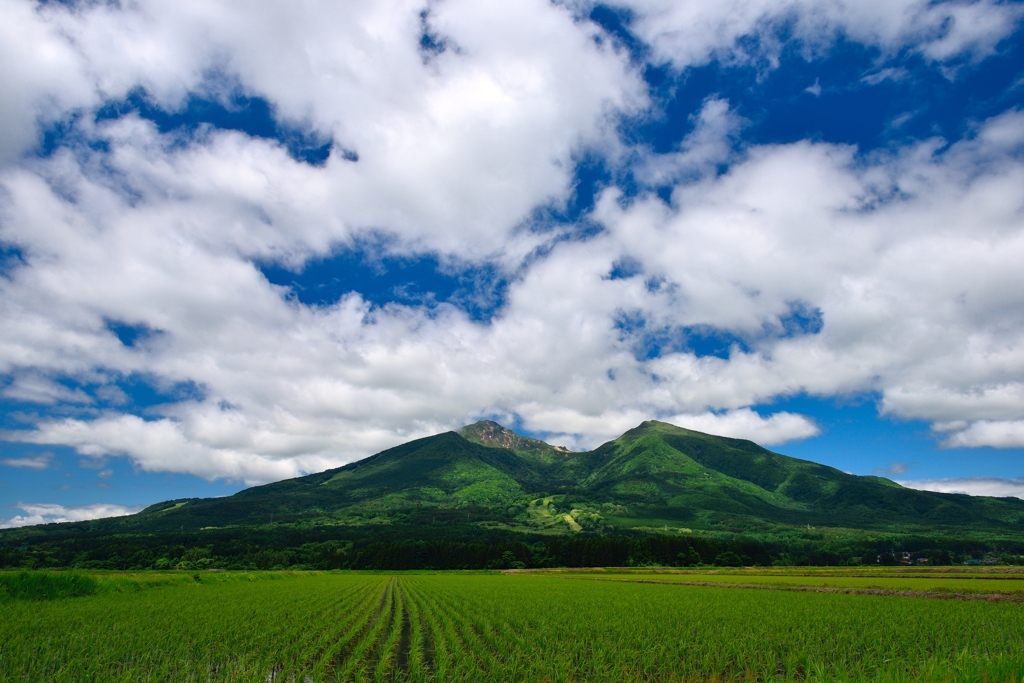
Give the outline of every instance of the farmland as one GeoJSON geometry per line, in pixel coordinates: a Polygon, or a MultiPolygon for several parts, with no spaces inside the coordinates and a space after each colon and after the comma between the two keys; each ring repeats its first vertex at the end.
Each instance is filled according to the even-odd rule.
{"type": "Polygon", "coordinates": [[[6,618],[0,622],[0,681],[625,681],[783,680],[1024,681],[1024,576],[994,567],[991,571],[787,571],[750,570],[686,572],[651,571],[459,573],[203,572],[0,575],[0,601],[6,618]],[[980,599],[937,599],[935,594],[966,595],[966,583],[980,599]],[[881,590],[927,592],[931,597],[857,592],[881,590]],[[853,592],[818,592],[835,587],[853,592]]]}
{"type": "Polygon", "coordinates": [[[1024,600],[1024,569],[1013,567],[994,567],[983,570],[944,567],[939,569],[868,567],[825,569],[801,567],[787,570],[779,568],[765,569],[660,570],[551,570],[568,578],[637,582],[661,582],[685,585],[713,585],[859,593],[933,594],[937,597],[945,597],[1024,600]]]}

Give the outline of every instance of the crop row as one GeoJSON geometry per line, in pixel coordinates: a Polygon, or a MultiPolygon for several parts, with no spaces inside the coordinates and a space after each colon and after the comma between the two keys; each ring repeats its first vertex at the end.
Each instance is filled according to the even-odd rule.
{"type": "Polygon", "coordinates": [[[0,681],[252,681],[261,683],[349,681],[862,681],[1024,681],[1024,611],[1016,604],[837,594],[796,593],[693,586],[573,580],[556,576],[445,574],[311,574],[283,580],[250,582],[202,577],[200,582],[125,594],[101,594],[42,602],[15,601],[4,604],[5,619],[0,621],[0,681]]]}

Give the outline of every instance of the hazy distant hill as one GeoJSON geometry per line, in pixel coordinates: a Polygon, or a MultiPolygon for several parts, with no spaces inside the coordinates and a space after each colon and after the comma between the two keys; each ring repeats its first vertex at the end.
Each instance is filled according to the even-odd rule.
{"type": "Polygon", "coordinates": [[[248,489],[226,498],[171,501],[154,505],[134,516],[78,525],[118,533],[286,525],[307,529],[322,526],[360,528],[378,526],[404,530],[415,538],[418,529],[485,529],[534,534],[614,533],[632,529],[676,533],[705,529],[743,533],[812,527],[950,534],[981,530],[1005,536],[1024,530],[1024,501],[916,491],[879,477],[854,476],[826,466],[773,453],[749,441],[712,436],[652,420],[593,450],[577,453],[514,433],[488,420],[447,433],[416,440],[338,469],[248,489]]]}

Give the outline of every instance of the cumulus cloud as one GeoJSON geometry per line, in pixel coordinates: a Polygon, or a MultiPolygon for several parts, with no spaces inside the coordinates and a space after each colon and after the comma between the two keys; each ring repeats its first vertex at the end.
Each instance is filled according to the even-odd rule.
{"type": "Polygon", "coordinates": [[[19,502],[15,507],[21,510],[26,514],[16,515],[10,518],[0,518],[0,529],[13,528],[43,524],[87,521],[96,519],[129,515],[140,511],[143,506],[133,506],[129,507],[111,504],[96,504],[81,506],[71,506],[67,507],[56,504],[31,504],[19,502]]]}
{"type": "MultiPolygon", "coordinates": [[[[81,455],[103,459],[109,455],[130,455],[135,463],[144,470],[190,473],[209,478],[225,477],[250,483],[256,483],[285,478],[301,473],[326,469],[335,461],[314,455],[298,455],[285,459],[276,459],[259,452],[261,447],[247,438],[249,449],[217,447],[217,434],[210,434],[187,437],[180,422],[164,419],[148,422],[134,415],[120,415],[88,421],[66,420],[44,423],[32,432],[7,432],[7,439],[35,443],[58,443],[74,447],[81,455]]],[[[293,450],[302,446],[289,444],[293,450]]]]}
{"type": "Polygon", "coordinates": [[[727,359],[678,353],[662,355],[648,364],[678,401],[742,407],[779,394],[805,392],[824,395],[854,391],[881,391],[883,413],[926,420],[1018,418],[1024,353],[1019,341],[1022,279],[1016,264],[1024,245],[1020,216],[1024,200],[1024,169],[1017,154],[1024,116],[1013,110],[983,125],[975,138],[957,143],[940,155],[932,140],[891,154],[860,158],[851,147],[807,143],[753,148],[727,174],[676,187],[671,209],[655,199],[636,202],[625,208],[611,196],[602,199],[596,213],[609,229],[608,241],[618,240],[651,276],[661,276],[664,284],[654,294],[644,294],[644,282],[633,282],[636,296],[646,298],[646,324],[636,337],[654,329],[680,329],[702,325],[725,330],[746,343],[748,351],[737,349],[727,359]],[[795,305],[821,312],[822,326],[818,334],[786,334],[786,320],[795,305]]]}
{"type": "MultiPolygon", "coordinates": [[[[31,428],[4,432],[4,440],[72,446],[86,461],[126,455],[140,468],[261,482],[326,468],[484,416],[504,415],[573,448],[591,447],[652,417],[772,445],[815,435],[810,418],[785,412],[763,417],[750,407],[782,395],[879,392],[886,415],[930,420],[961,445],[1011,444],[1023,393],[1024,113],[1014,109],[975,125],[962,141],[915,141],[870,154],[825,142],[743,145],[744,121],[726,99],[711,95],[693,115],[693,132],[666,155],[619,139],[621,118],[652,115],[640,69],[577,6],[537,0],[497,3],[315,2],[287,10],[222,2],[48,3],[2,0],[5,11],[0,80],[8,93],[0,176],[0,243],[17,247],[21,259],[0,278],[0,369],[4,398],[69,411],[29,416],[31,428]],[[256,263],[271,261],[298,269],[309,259],[381,234],[391,251],[495,267],[509,283],[494,319],[476,322],[455,306],[372,305],[357,291],[320,306],[305,305],[265,278],[256,263]],[[98,107],[133,94],[172,112],[193,96],[223,101],[238,93],[264,98],[278,118],[336,145],[321,167],[295,160],[281,142],[213,128],[167,132],[138,115],[96,118],[98,107]],[[568,240],[578,227],[542,219],[570,201],[574,163],[591,153],[627,169],[642,187],[673,186],[670,202],[643,191],[632,198],[609,186],[585,221],[600,228],[568,240]],[[118,381],[140,377],[158,387],[195,386],[194,395],[129,413],[118,381]],[[47,156],[24,155],[55,121],[67,135],[47,156]],[[149,332],[128,346],[112,330],[112,321],[149,332]],[[444,49],[423,49],[424,30],[444,49]],[[701,352],[701,339],[718,343],[715,353],[701,352]]],[[[681,67],[735,50],[739,35],[771,35],[776,22],[794,20],[797,33],[821,45],[839,32],[887,50],[913,49],[933,60],[983,57],[1017,24],[1020,5],[931,3],[905,0],[883,5],[749,2],[636,4],[633,27],[657,54],[681,67]]]]}
{"type": "Polygon", "coordinates": [[[696,415],[675,415],[665,420],[683,428],[730,437],[750,440],[763,445],[775,445],[808,438],[819,434],[820,430],[814,422],[805,416],[786,412],[780,412],[764,417],[749,409],[739,409],[720,414],[709,412],[696,415]]]}
{"type": "Polygon", "coordinates": [[[1024,479],[1019,478],[1015,479],[990,477],[971,477],[967,478],[951,478],[931,480],[897,480],[900,485],[914,489],[947,493],[956,493],[980,496],[1009,497],[1015,497],[1024,499],[1024,479]]]}
{"type": "MultiPolygon", "coordinates": [[[[815,142],[747,149],[725,175],[710,174],[676,188],[671,208],[653,197],[622,206],[609,191],[593,214],[606,230],[588,241],[559,243],[512,282],[500,316],[483,326],[449,305],[430,311],[395,305],[372,309],[355,293],[328,307],[307,307],[288,300],[262,277],[237,239],[212,225],[231,224],[232,210],[184,191],[178,198],[148,193],[149,177],[170,172],[167,182],[196,184],[205,166],[187,160],[212,153],[209,147],[168,148],[143,121],[119,121],[111,159],[144,189],[127,197],[69,154],[6,174],[8,237],[28,248],[27,264],[3,283],[6,327],[0,359],[9,373],[27,366],[67,374],[147,372],[170,382],[189,381],[205,388],[206,397],[161,407],[159,419],[122,415],[50,421],[6,438],[71,445],[85,455],[127,454],[141,467],[262,481],[338,464],[401,441],[457,426],[475,414],[516,413],[529,430],[567,435],[575,447],[589,446],[651,417],[742,409],[781,394],[880,390],[886,412],[903,417],[1013,417],[1016,396],[1023,357],[1017,339],[1022,241],[1019,225],[1024,170],[1011,152],[1022,115],[1010,112],[939,155],[933,142],[865,160],[849,148],[815,142]],[[689,350],[686,329],[725,330],[737,340],[727,357],[700,356],[689,350]],[[141,323],[162,333],[142,346],[126,347],[105,327],[108,318],[141,323]],[[626,253],[638,262],[643,275],[609,280],[610,269],[626,253]],[[821,329],[806,334],[787,326],[797,312],[818,312],[821,329]],[[648,358],[637,352],[653,343],[664,350],[648,358]],[[152,158],[138,159],[134,146],[142,142],[152,158]],[[58,180],[76,199],[54,190],[58,180]]],[[[288,173],[313,174],[267,143],[227,133],[211,148],[226,158],[275,158],[288,173]]],[[[809,436],[809,422],[797,416],[750,434],[773,443],[809,436]]],[[[278,189],[278,215],[302,199],[278,189]]]]}
{"type": "Polygon", "coordinates": [[[942,442],[943,447],[949,448],[990,446],[996,448],[1024,448],[1024,420],[1014,420],[1000,421],[980,420],[970,424],[961,429],[944,429],[940,431],[954,431],[951,435],[942,442]]]}
{"type": "Polygon", "coordinates": [[[97,98],[94,87],[85,76],[83,59],[57,25],[47,20],[36,3],[19,0],[1,0],[0,12],[5,18],[0,29],[0,89],[4,94],[0,106],[0,163],[8,163],[36,144],[39,123],[45,124],[64,118],[67,110],[94,103],[97,98]]]}
{"type": "MultiPolygon", "coordinates": [[[[538,204],[563,201],[570,188],[572,156],[585,146],[615,146],[607,116],[645,105],[639,78],[610,47],[595,42],[597,27],[544,0],[486,3],[453,0],[429,6],[405,0],[343,3],[313,2],[300,11],[264,6],[258,10],[228,2],[173,2],[152,0],[121,6],[98,4],[69,7],[56,2],[34,12],[30,0],[4,0],[19,9],[6,24],[12,32],[33,29],[65,38],[60,49],[71,54],[75,68],[45,68],[42,73],[62,72],[58,83],[33,82],[36,88],[68,98],[64,111],[120,99],[140,90],[156,105],[174,112],[193,93],[221,100],[238,91],[268,99],[279,117],[335,141],[337,147],[325,168],[315,171],[286,161],[277,145],[251,145],[235,136],[217,136],[170,160],[155,153],[161,143],[132,125],[104,131],[114,139],[124,170],[148,185],[131,191],[156,190],[204,206],[193,229],[254,255],[281,257],[322,253],[365,229],[383,229],[421,246],[446,251],[474,244],[477,255],[503,250],[506,231],[522,222],[538,204]],[[424,29],[452,47],[432,56],[423,54],[420,43],[424,29]],[[210,233],[208,224],[233,225],[210,233]],[[358,163],[345,158],[343,149],[357,155],[358,163]]],[[[36,43],[22,40],[8,64],[35,63],[36,43]]],[[[16,102],[19,114],[29,109],[25,102],[16,102]]]]}
{"type": "Polygon", "coordinates": [[[637,16],[630,27],[651,46],[657,58],[682,68],[716,59],[775,62],[782,47],[781,33],[788,33],[803,41],[808,52],[823,49],[842,35],[852,40],[874,46],[891,53],[908,47],[932,60],[941,61],[966,55],[975,60],[991,54],[1002,39],[1010,35],[1024,14],[1019,5],[989,0],[969,3],[920,0],[898,0],[894,2],[829,0],[731,0],[720,2],[674,2],[670,0],[620,0],[616,5],[630,8],[637,16]],[[756,37],[754,41],[740,39],[756,37]]]}

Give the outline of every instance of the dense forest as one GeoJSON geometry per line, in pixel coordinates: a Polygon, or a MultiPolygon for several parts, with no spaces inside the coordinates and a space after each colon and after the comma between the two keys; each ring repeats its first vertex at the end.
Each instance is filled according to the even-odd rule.
{"type": "Polygon", "coordinates": [[[489,569],[616,566],[828,566],[918,564],[933,566],[968,563],[1024,563],[1024,541],[959,540],[906,536],[879,538],[840,537],[811,533],[805,539],[775,540],[740,536],[633,534],[544,537],[501,533],[481,533],[467,538],[467,531],[415,540],[408,530],[394,529],[352,536],[320,527],[306,530],[270,526],[262,529],[232,530],[93,537],[86,533],[49,534],[27,537],[0,547],[0,568],[183,569],[439,569],[489,569]]]}

